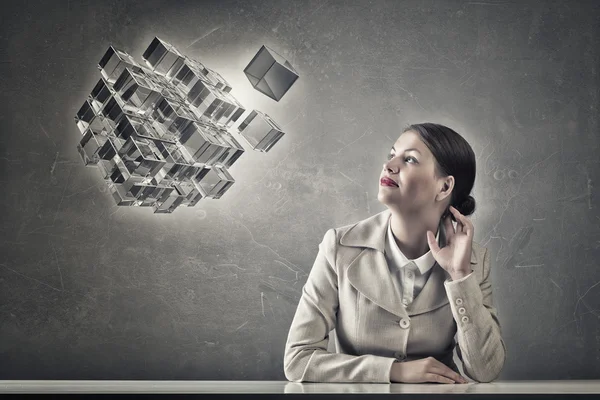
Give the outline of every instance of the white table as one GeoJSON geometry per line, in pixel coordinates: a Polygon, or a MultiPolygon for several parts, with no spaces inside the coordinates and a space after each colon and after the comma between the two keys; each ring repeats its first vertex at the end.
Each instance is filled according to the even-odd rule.
{"type": "Polygon", "coordinates": [[[204,398],[208,394],[229,394],[228,398],[292,398],[294,394],[315,395],[326,395],[318,398],[338,398],[334,394],[362,394],[361,398],[366,400],[365,393],[369,393],[368,399],[385,395],[404,394],[403,398],[425,398],[426,395],[443,394],[443,399],[460,398],[518,399],[523,398],[533,398],[543,394],[554,394],[550,398],[572,399],[577,398],[600,398],[600,380],[529,381],[495,381],[490,383],[444,384],[428,383],[418,384],[388,383],[299,383],[283,381],[110,381],[97,381],[1,380],[0,385],[0,397],[9,394],[109,394],[189,394],[204,398]]]}

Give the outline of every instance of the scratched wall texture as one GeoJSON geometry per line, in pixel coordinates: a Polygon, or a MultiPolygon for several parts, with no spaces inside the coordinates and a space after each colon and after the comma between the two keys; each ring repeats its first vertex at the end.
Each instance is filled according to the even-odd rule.
{"type": "Polygon", "coordinates": [[[466,136],[477,156],[475,240],[492,250],[494,296],[509,354],[501,379],[583,379],[600,377],[600,261],[599,54],[600,3],[593,1],[251,1],[99,1],[3,2],[0,30],[0,205],[0,379],[283,379],[283,350],[288,328],[323,235],[328,228],[354,222],[385,209],[377,200],[378,176],[388,150],[405,124],[428,121],[446,124],[466,136]],[[230,170],[237,182],[222,199],[201,201],[195,208],[179,208],[173,215],[156,215],[149,209],[116,206],[95,168],[84,168],[75,147],[81,136],[72,118],[101,75],[95,65],[111,43],[139,59],[155,34],[221,73],[233,85],[233,93],[242,103],[270,114],[287,133],[268,154],[247,151],[230,170]],[[301,77],[279,104],[254,90],[241,71],[263,43],[289,58],[301,77]]]}

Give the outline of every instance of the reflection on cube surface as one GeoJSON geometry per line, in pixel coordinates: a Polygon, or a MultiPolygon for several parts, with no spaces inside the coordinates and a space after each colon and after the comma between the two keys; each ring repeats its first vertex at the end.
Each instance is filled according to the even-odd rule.
{"type": "MultiPolygon", "coordinates": [[[[126,52],[110,46],[99,62],[100,78],[76,114],[75,122],[82,135],[77,150],[86,166],[95,167],[99,170],[117,204],[123,206],[139,206],[152,207],[155,213],[170,213],[180,206],[194,207],[202,198],[220,199],[235,182],[228,170],[244,152],[244,148],[229,130],[247,110],[231,95],[232,87],[220,74],[201,63],[182,54],[168,42],[155,37],[142,55],[145,65],[139,64],[126,52]]],[[[253,110],[237,128],[237,133],[257,151],[267,152],[283,135],[282,130],[266,114],[253,110]]],[[[248,70],[259,76],[259,87],[270,87],[269,91],[280,98],[296,79],[272,65],[265,69],[270,57],[290,72],[294,69],[277,54],[267,52],[248,70]]]]}
{"type": "Polygon", "coordinates": [[[279,101],[290,88],[299,76],[295,70],[287,60],[273,50],[263,45],[244,70],[244,72],[254,88],[264,94],[277,101],[279,101]]]}

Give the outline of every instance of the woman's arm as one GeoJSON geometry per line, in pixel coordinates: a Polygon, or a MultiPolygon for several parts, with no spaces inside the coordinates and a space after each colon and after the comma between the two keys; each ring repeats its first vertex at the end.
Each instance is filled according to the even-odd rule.
{"type": "Polygon", "coordinates": [[[359,356],[327,352],[330,331],[334,328],[338,307],[338,276],[335,265],[336,233],[332,227],[325,234],[320,244],[318,253],[305,285],[289,331],[284,354],[284,372],[287,379],[294,382],[373,382],[390,383],[391,366],[396,359],[368,354],[359,356]]]}
{"type": "Polygon", "coordinates": [[[483,278],[481,283],[477,285],[477,278],[474,273],[455,281],[445,280],[445,285],[453,314],[457,324],[457,333],[458,339],[457,354],[463,363],[465,375],[478,382],[490,382],[496,379],[502,370],[506,356],[506,347],[501,335],[501,329],[496,309],[493,305],[492,288],[490,276],[491,266],[489,251],[486,247],[483,259],[483,278]]]}

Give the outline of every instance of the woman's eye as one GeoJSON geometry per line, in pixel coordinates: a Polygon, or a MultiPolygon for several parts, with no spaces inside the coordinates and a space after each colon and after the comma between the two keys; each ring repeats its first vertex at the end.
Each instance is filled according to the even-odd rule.
{"type": "MultiPolygon", "coordinates": [[[[416,163],[417,161],[414,157],[410,156],[406,157],[405,156],[405,160],[411,159],[415,161],[416,163]]],[[[395,156],[392,154],[388,154],[387,159],[389,160],[395,156]]]]}

